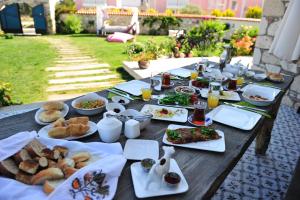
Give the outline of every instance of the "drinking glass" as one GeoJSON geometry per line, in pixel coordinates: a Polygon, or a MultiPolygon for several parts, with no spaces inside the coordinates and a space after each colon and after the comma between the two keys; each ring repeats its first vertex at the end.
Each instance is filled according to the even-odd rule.
{"type": "Polygon", "coordinates": [[[243,76],[239,76],[237,79],[237,84],[238,86],[242,86],[244,83],[244,77],[243,76]]]}
{"type": "Polygon", "coordinates": [[[191,74],[190,78],[191,80],[195,80],[198,76],[198,71],[192,71],[191,74]]]}
{"type": "Polygon", "coordinates": [[[207,106],[207,103],[205,102],[199,101],[199,100],[194,103],[194,111],[192,119],[192,122],[197,125],[205,125],[205,110],[207,106]]]}
{"type": "Polygon", "coordinates": [[[151,72],[150,82],[150,86],[152,90],[155,90],[160,91],[161,89],[161,87],[159,87],[161,84],[161,77],[158,72],[151,72]]]}
{"type": "Polygon", "coordinates": [[[170,86],[171,82],[171,75],[168,73],[166,72],[162,74],[162,85],[165,86],[170,86]]]}
{"type": "Polygon", "coordinates": [[[149,101],[151,98],[152,93],[152,89],[150,88],[142,88],[141,92],[142,90],[142,99],[145,101],[149,101]]]}
{"type": "Polygon", "coordinates": [[[209,90],[208,94],[207,99],[208,108],[211,109],[212,109],[218,106],[219,102],[221,86],[221,83],[217,82],[211,82],[209,86],[209,90]]]}
{"type": "Polygon", "coordinates": [[[236,90],[237,88],[237,78],[235,77],[231,78],[230,79],[228,85],[228,90],[236,90]]]}

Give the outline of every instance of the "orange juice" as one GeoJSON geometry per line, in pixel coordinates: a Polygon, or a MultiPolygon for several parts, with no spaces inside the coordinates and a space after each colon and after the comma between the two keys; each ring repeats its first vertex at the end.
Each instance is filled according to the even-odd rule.
{"type": "Polygon", "coordinates": [[[142,97],[144,101],[149,101],[151,98],[152,93],[152,89],[148,88],[144,88],[143,90],[142,88],[142,97]]]}
{"type": "Polygon", "coordinates": [[[190,80],[195,80],[198,76],[198,72],[196,71],[192,71],[191,74],[190,78],[192,79],[190,80]]]}
{"type": "Polygon", "coordinates": [[[208,104],[208,108],[211,109],[212,109],[218,106],[219,102],[219,95],[215,93],[208,93],[207,104],[208,104]]]}
{"type": "Polygon", "coordinates": [[[244,78],[242,77],[238,77],[237,80],[237,85],[239,85],[240,86],[244,84],[244,78]]]}

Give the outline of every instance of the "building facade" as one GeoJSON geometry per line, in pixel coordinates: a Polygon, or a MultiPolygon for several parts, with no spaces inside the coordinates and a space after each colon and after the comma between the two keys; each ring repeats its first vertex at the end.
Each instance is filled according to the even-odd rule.
{"type": "Polygon", "coordinates": [[[175,9],[173,10],[179,9],[187,5],[195,5],[200,7],[204,14],[208,14],[214,9],[218,9],[222,10],[231,9],[235,11],[237,17],[244,17],[246,11],[248,7],[254,6],[258,6],[262,7],[265,0],[76,0],[77,8],[79,9],[83,7],[90,7],[95,6],[98,4],[105,4],[111,6],[119,6],[140,7],[145,4],[149,8],[154,8],[160,12],[164,12],[167,9],[175,9]]]}

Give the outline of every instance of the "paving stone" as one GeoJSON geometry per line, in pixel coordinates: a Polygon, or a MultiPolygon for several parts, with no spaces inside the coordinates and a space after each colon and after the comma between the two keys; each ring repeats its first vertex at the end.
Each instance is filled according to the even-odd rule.
{"type": "Polygon", "coordinates": [[[54,94],[48,95],[48,99],[46,100],[50,101],[61,100],[65,100],[75,98],[86,94],[84,93],[80,93],[76,94],[54,94]]]}
{"type": "Polygon", "coordinates": [[[83,59],[81,60],[63,60],[55,61],[55,63],[63,63],[61,64],[66,63],[68,64],[73,63],[80,63],[85,62],[86,63],[95,62],[98,60],[94,59],[83,59]]]}
{"type": "Polygon", "coordinates": [[[98,63],[92,64],[94,63],[90,64],[78,65],[73,66],[75,65],[69,66],[64,66],[50,67],[46,68],[46,71],[66,71],[81,70],[92,69],[105,68],[109,67],[109,65],[105,63],[99,64],[98,63]]]}
{"type": "Polygon", "coordinates": [[[95,70],[85,70],[73,71],[57,72],[53,75],[56,77],[61,77],[76,76],[93,75],[105,73],[110,73],[110,70],[106,69],[97,69],[95,70]]]}
{"type": "Polygon", "coordinates": [[[62,61],[69,60],[79,60],[94,59],[90,56],[63,56],[58,59],[62,61]]]}
{"type": "Polygon", "coordinates": [[[67,91],[73,90],[86,89],[97,88],[112,87],[117,84],[121,82],[122,81],[111,81],[109,82],[99,82],[85,83],[75,84],[57,85],[48,87],[47,92],[67,91]]]}
{"type": "Polygon", "coordinates": [[[110,74],[112,75],[95,76],[81,77],[72,78],[58,79],[53,79],[48,81],[50,85],[51,84],[61,84],[72,83],[85,82],[102,81],[108,79],[118,78],[118,76],[114,74],[110,74]]]}

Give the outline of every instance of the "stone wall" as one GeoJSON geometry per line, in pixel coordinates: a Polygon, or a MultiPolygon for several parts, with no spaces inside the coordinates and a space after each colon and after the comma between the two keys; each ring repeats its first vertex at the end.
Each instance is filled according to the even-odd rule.
{"type": "MultiPolygon", "coordinates": [[[[231,26],[231,30],[227,33],[228,37],[234,30],[242,25],[251,26],[259,26],[260,20],[254,19],[229,18],[212,18],[218,20],[225,23],[229,23],[231,26]]],[[[90,13],[86,14],[78,14],[82,20],[83,24],[85,30],[87,30],[92,33],[96,33],[96,17],[95,13],[90,13]]],[[[130,24],[131,19],[131,15],[114,14],[110,14],[109,17],[109,21],[110,19],[112,25],[126,26],[130,24]]],[[[199,17],[184,17],[180,18],[182,19],[181,27],[172,27],[175,29],[189,29],[193,27],[198,25],[201,20],[203,20],[203,18],[199,17]]],[[[140,27],[140,34],[148,34],[149,32],[149,27],[147,26],[142,26],[143,19],[147,17],[147,16],[140,15],[139,17],[140,27]]],[[[63,15],[62,18],[65,18],[65,15],[63,15]]]]}
{"type": "Polygon", "coordinates": [[[289,90],[286,95],[283,99],[283,103],[298,109],[300,105],[300,60],[296,63],[287,63],[279,59],[273,55],[268,53],[269,49],[271,45],[275,34],[289,2],[289,0],[265,0],[263,11],[263,16],[260,24],[260,28],[259,35],[256,42],[256,47],[254,51],[254,64],[261,68],[265,70],[271,69],[280,71],[286,74],[295,76],[295,79],[289,90]]]}
{"type": "Polygon", "coordinates": [[[4,5],[8,5],[14,3],[25,3],[29,5],[31,7],[33,7],[37,5],[43,4],[45,12],[45,15],[47,23],[47,31],[49,34],[53,34],[56,32],[55,13],[55,1],[53,0],[4,0],[0,1],[0,8],[4,5]]]}

